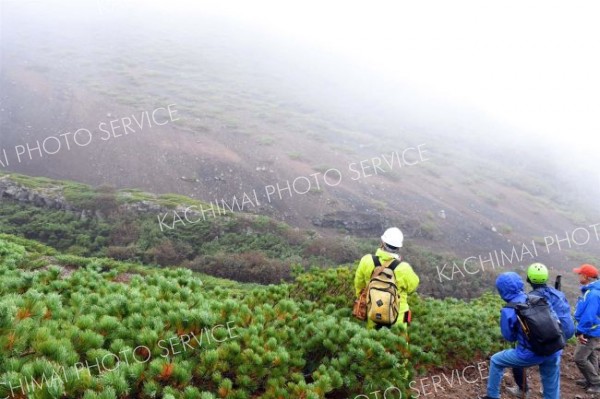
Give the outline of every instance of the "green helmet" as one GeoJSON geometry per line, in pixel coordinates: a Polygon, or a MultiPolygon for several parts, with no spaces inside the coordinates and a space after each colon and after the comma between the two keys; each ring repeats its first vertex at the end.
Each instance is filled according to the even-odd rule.
{"type": "Polygon", "coordinates": [[[548,281],[549,275],[548,270],[546,266],[540,263],[534,263],[529,266],[527,273],[527,276],[530,282],[534,284],[544,284],[548,281]]]}

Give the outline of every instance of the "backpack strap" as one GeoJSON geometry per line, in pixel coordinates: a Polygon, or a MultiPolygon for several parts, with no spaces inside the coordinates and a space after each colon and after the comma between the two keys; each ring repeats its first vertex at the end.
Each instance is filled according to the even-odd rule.
{"type": "Polygon", "coordinates": [[[373,270],[371,277],[371,279],[376,277],[380,275],[385,269],[381,263],[380,259],[377,256],[373,255],[372,256],[375,268],[373,270]]]}
{"type": "Polygon", "coordinates": [[[380,275],[384,270],[388,268],[394,271],[396,267],[400,264],[400,262],[397,258],[392,261],[386,266],[382,265],[380,260],[377,256],[373,255],[372,256],[375,267],[372,273],[371,278],[371,279],[380,275]]]}
{"type": "Polygon", "coordinates": [[[529,333],[529,329],[522,319],[520,315],[519,310],[527,303],[519,303],[511,302],[507,304],[503,307],[513,309],[514,311],[522,331],[525,335],[527,338],[529,333]]]}
{"type": "MultiPolygon", "coordinates": [[[[391,269],[391,270],[395,270],[395,268],[402,262],[398,259],[394,259],[387,267],[391,269]]],[[[374,265],[376,268],[382,266],[380,259],[375,255],[372,255],[372,257],[374,265]]]]}
{"type": "Polygon", "coordinates": [[[389,268],[393,271],[394,271],[397,266],[401,264],[400,260],[396,259],[394,259],[388,267],[389,268]]]}
{"type": "Polygon", "coordinates": [[[377,267],[381,266],[381,262],[379,258],[375,255],[372,255],[373,262],[375,266],[376,267],[377,267]]]}

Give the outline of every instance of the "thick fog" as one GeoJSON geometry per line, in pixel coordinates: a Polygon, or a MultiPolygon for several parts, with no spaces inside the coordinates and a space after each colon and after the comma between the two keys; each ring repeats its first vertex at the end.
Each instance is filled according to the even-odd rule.
{"type": "MultiPolygon", "coordinates": [[[[379,134],[424,138],[443,147],[452,142],[456,149],[511,166],[539,169],[541,176],[554,176],[580,187],[582,196],[592,201],[600,192],[599,140],[600,78],[600,31],[593,2],[500,2],[460,1],[456,2],[274,1],[173,1],[163,2],[100,0],[77,1],[2,1],[1,26],[2,108],[27,108],[10,87],[14,69],[26,65],[75,90],[83,79],[98,86],[117,79],[105,70],[134,66],[156,74],[156,85],[140,84],[132,72],[132,89],[169,101],[170,91],[176,84],[185,86],[196,67],[202,65],[205,82],[232,92],[233,104],[240,104],[244,97],[323,115],[378,138],[379,134]]],[[[0,121],[0,144],[6,146],[27,130],[3,112],[0,121]]],[[[129,93],[133,110],[137,109],[133,93],[129,93]]]]}

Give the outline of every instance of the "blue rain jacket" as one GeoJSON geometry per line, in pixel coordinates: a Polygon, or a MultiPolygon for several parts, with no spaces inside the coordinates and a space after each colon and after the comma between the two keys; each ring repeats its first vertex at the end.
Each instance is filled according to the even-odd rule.
{"type": "MultiPolygon", "coordinates": [[[[535,362],[542,362],[548,359],[557,357],[562,354],[562,350],[548,356],[543,356],[535,354],[530,348],[529,344],[517,318],[516,311],[511,308],[502,308],[500,325],[502,334],[505,339],[510,342],[517,342],[516,352],[518,357],[524,360],[535,362]]],[[[507,302],[522,303],[526,303],[527,297],[524,291],[524,284],[522,278],[516,273],[510,272],[500,274],[496,281],[496,287],[503,300],[507,302]]]]}
{"type": "Polygon", "coordinates": [[[600,320],[599,316],[600,306],[600,281],[596,281],[581,288],[582,295],[578,300],[574,316],[577,323],[577,333],[593,337],[600,337],[600,320]]]}
{"type": "Polygon", "coordinates": [[[539,286],[530,293],[532,293],[544,296],[557,316],[561,324],[561,328],[566,340],[570,339],[575,334],[575,327],[571,313],[571,309],[569,303],[564,294],[564,293],[552,287],[544,285],[545,286],[539,286]]]}

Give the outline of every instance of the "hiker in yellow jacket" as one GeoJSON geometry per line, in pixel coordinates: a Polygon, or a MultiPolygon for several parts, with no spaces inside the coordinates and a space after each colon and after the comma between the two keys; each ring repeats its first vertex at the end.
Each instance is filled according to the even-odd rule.
{"type": "MultiPolygon", "coordinates": [[[[420,281],[418,276],[407,262],[401,262],[394,270],[398,291],[399,315],[395,325],[403,323],[405,326],[409,311],[409,306],[407,300],[408,295],[416,291],[420,281]]],[[[394,227],[386,230],[381,237],[381,246],[377,250],[375,255],[383,266],[395,259],[401,260],[399,253],[399,249],[403,246],[404,237],[400,229],[394,227]]],[[[372,255],[365,255],[361,260],[356,272],[354,282],[356,296],[359,297],[362,290],[368,285],[375,267],[374,259],[372,255]]],[[[376,327],[376,323],[370,320],[366,323],[368,328],[372,328],[376,327]]]]}

